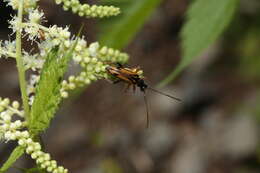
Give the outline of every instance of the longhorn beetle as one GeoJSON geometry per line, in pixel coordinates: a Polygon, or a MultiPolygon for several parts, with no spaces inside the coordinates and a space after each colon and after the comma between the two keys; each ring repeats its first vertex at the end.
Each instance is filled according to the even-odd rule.
{"type": "Polygon", "coordinates": [[[107,66],[106,69],[107,73],[113,77],[113,83],[123,82],[127,84],[126,90],[128,90],[131,85],[132,87],[135,92],[136,86],[139,87],[140,91],[143,92],[144,100],[146,106],[147,128],[149,127],[149,116],[147,100],[145,92],[148,89],[152,91],[168,97],[175,100],[180,101],[182,100],[180,99],[175,97],[164,93],[153,88],[152,88],[146,84],[144,80],[144,76],[142,74],[142,69],[141,71],[140,67],[130,68],[125,67],[121,64],[119,63],[115,63],[117,64],[112,64],[107,66]]]}

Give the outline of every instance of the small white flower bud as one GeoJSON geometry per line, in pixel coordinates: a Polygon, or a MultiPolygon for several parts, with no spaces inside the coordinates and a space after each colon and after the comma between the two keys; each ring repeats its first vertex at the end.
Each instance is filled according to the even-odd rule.
{"type": "Polygon", "coordinates": [[[48,168],[47,166],[47,172],[52,172],[53,168],[54,167],[49,166],[48,168]]]}
{"type": "Polygon", "coordinates": [[[36,152],[39,158],[40,156],[43,160],[43,157],[41,157],[45,154],[41,151],[36,151],[36,152]]]}
{"type": "Polygon", "coordinates": [[[31,158],[33,159],[36,159],[38,155],[34,152],[31,154],[31,158]]]}
{"type": "Polygon", "coordinates": [[[20,131],[16,131],[15,134],[16,138],[19,138],[21,136],[21,132],[20,131]]]}
{"type": "Polygon", "coordinates": [[[22,126],[22,124],[21,120],[16,120],[14,123],[17,129],[18,128],[22,126]]]}
{"type": "Polygon", "coordinates": [[[114,54],[114,50],[111,48],[108,49],[108,54],[111,56],[115,55],[114,54]]]}
{"type": "Polygon", "coordinates": [[[66,40],[64,43],[65,47],[69,48],[70,46],[71,45],[69,40],[66,40]]]}
{"type": "Polygon", "coordinates": [[[74,77],[73,75],[69,77],[69,81],[72,82],[75,80],[75,75],[74,77]]]}
{"type": "Polygon", "coordinates": [[[10,128],[10,125],[8,124],[3,124],[2,127],[3,130],[6,131],[10,128]]]}
{"type": "Polygon", "coordinates": [[[84,60],[85,63],[89,63],[90,62],[90,58],[89,57],[85,57],[84,60]]]}
{"type": "Polygon", "coordinates": [[[7,106],[10,102],[11,101],[7,98],[6,97],[3,101],[4,106],[7,106]]]}
{"type": "Polygon", "coordinates": [[[55,169],[51,172],[54,173],[58,173],[58,171],[59,170],[55,169]]]}
{"type": "Polygon", "coordinates": [[[65,31],[63,34],[63,35],[65,38],[69,38],[71,34],[69,33],[71,32],[65,31]]]}
{"type": "Polygon", "coordinates": [[[58,5],[62,3],[62,0],[55,0],[56,4],[58,4],[58,5]]]}
{"type": "Polygon", "coordinates": [[[6,131],[8,132],[5,132],[4,137],[8,140],[10,140],[12,133],[10,131],[6,131]]]}
{"type": "Polygon", "coordinates": [[[92,58],[91,61],[93,63],[95,63],[99,60],[96,58],[92,58]]]}
{"type": "Polygon", "coordinates": [[[74,59],[74,62],[75,60],[78,64],[81,60],[82,62],[82,57],[80,56],[76,56],[72,58],[74,59]]]}
{"type": "Polygon", "coordinates": [[[105,46],[101,48],[100,53],[104,55],[106,54],[108,49],[107,50],[107,46],[106,48],[105,46]]]}
{"type": "Polygon", "coordinates": [[[85,84],[90,84],[92,82],[88,79],[86,79],[84,80],[85,84]]]}
{"type": "Polygon", "coordinates": [[[3,120],[7,123],[9,123],[11,120],[11,116],[10,115],[6,113],[4,117],[3,116],[3,120]]]}
{"type": "Polygon", "coordinates": [[[70,89],[72,90],[76,88],[76,87],[74,83],[70,83],[69,86],[70,89]]]}
{"type": "Polygon", "coordinates": [[[45,161],[49,161],[50,159],[50,154],[46,153],[45,155],[44,153],[44,159],[45,161]]]}
{"type": "Polygon", "coordinates": [[[51,166],[54,168],[58,167],[57,166],[57,162],[55,160],[51,160],[51,166]]]}
{"type": "Polygon", "coordinates": [[[0,103],[0,112],[4,111],[5,108],[3,106],[2,107],[0,103]]]}
{"type": "Polygon", "coordinates": [[[31,138],[28,138],[26,141],[27,146],[28,145],[31,145],[33,142],[31,138]]]}
{"type": "Polygon", "coordinates": [[[15,101],[12,103],[12,107],[15,109],[18,109],[20,105],[19,102],[15,101]]]}
{"type": "Polygon", "coordinates": [[[36,161],[37,164],[39,164],[43,162],[44,161],[43,158],[38,156],[39,157],[36,161]]]}
{"type": "Polygon", "coordinates": [[[64,91],[62,92],[61,93],[61,97],[66,98],[68,97],[68,92],[64,91]]]}
{"type": "Polygon", "coordinates": [[[96,80],[96,77],[94,75],[90,75],[89,78],[92,80],[96,80]]]}
{"type": "Polygon", "coordinates": [[[43,163],[39,166],[43,169],[47,168],[45,167],[47,166],[43,163]]]}
{"type": "Polygon", "coordinates": [[[10,137],[10,140],[16,140],[17,139],[15,134],[13,132],[10,137]]]}
{"type": "Polygon", "coordinates": [[[16,124],[15,123],[11,123],[10,125],[10,129],[13,130],[17,129],[16,128],[16,124]]]}
{"type": "Polygon", "coordinates": [[[62,81],[62,86],[66,86],[67,85],[67,81],[65,80],[62,81]]]}
{"type": "Polygon", "coordinates": [[[24,146],[25,144],[25,143],[24,139],[20,139],[18,142],[18,143],[20,146],[24,146]]]}
{"type": "Polygon", "coordinates": [[[80,75],[81,76],[83,77],[86,76],[86,72],[81,72],[80,75]]]}
{"type": "Polygon", "coordinates": [[[100,67],[97,66],[95,69],[95,72],[99,73],[101,71],[100,67]]]}
{"type": "Polygon", "coordinates": [[[50,161],[45,161],[44,164],[48,167],[50,167],[51,163],[50,161]]]}
{"type": "MultiPolygon", "coordinates": [[[[29,132],[27,131],[23,131],[22,134],[23,139],[24,138],[28,138],[29,136],[29,132]]],[[[27,140],[26,141],[27,143],[27,140]]]]}
{"type": "Polygon", "coordinates": [[[82,50],[82,47],[79,45],[78,44],[75,48],[75,52],[76,51],[78,52],[82,50]]]}
{"type": "Polygon", "coordinates": [[[41,150],[41,146],[40,143],[36,142],[34,144],[34,150],[38,151],[41,150]]]}
{"type": "Polygon", "coordinates": [[[64,167],[60,166],[57,168],[59,172],[63,172],[64,171],[64,167]]]}
{"type": "Polygon", "coordinates": [[[33,147],[32,146],[28,146],[26,149],[26,153],[29,154],[32,152],[33,152],[33,147]]]}

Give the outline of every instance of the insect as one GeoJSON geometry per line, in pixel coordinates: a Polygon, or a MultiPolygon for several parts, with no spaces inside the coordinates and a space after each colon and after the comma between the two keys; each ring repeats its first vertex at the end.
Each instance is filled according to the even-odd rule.
{"type": "Polygon", "coordinates": [[[46,40],[45,34],[43,30],[39,29],[38,33],[39,31],[39,37],[42,41],[46,40]]]}
{"type": "Polygon", "coordinates": [[[144,100],[146,107],[146,113],[147,123],[146,125],[148,129],[150,123],[149,121],[149,117],[148,106],[146,95],[145,93],[147,89],[151,90],[152,91],[168,97],[177,101],[181,101],[182,100],[178,98],[167,94],[150,87],[150,86],[147,85],[144,80],[145,78],[142,74],[142,69],[141,71],[140,67],[130,68],[125,67],[121,64],[119,63],[115,63],[117,64],[112,64],[106,67],[106,69],[107,73],[113,77],[113,83],[123,82],[127,84],[126,90],[127,90],[132,86],[134,92],[136,89],[136,87],[139,87],[140,91],[143,92],[144,100]]]}

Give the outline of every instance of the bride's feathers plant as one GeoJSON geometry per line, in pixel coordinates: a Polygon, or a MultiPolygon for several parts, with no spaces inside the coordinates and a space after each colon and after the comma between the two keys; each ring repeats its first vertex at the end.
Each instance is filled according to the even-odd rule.
{"type": "MultiPolygon", "coordinates": [[[[13,16],[8,25],[16,36],[15,40],[0,41],[0,58],[12,58],[16,59],[19,76],[20,87],[22,96],[22,104],[16,101],[11,101],[7,98],[0,98],[0,138],[7,142],[12,140],[16,140],[19,146],[13,152],[0,171],[3,172],[9,168],[18,157],[22,155],[24,151],[34,159],[39,168],[53,173],[65,173],[69,170],[57,165],[56,161],[51,158],[49,154],[43,151],[40,143],[36,140],[38,134],[46,129],[58,108],[59,104],[63,98],[68,98],[70,90],[85,86],[99,79],[107,78],[106,69],[106,61],[124,63],[128,60],[128,55],[112,48],[105,47],[101,47],[97,42],[88,44],[84,37],[72,36],[68,27],[63,28],[55,25],[51,26],[43,26],[45,20],[43,11],[38,9],[37,0],[5,0],[10,7],[17,11],[17,15],[13,16]],[[71,60],[82,68],[79,74],[72,75],[64,80],[64,74],[67,70],[68,64],[71,60]],[[22,38],[27,38],[27,41],[37,43],[38,51],[33,53],[22,49],[22,38]],[[30,77],[28,82],[25,77],[28,72],[30,77]],[[29,73],[31,71],[37,71],[37,73],[29,73]]],[[[55,0],[56,4],[61,4],[64,10],[70,10],[80,16],[91,17],[105,17],[114,16],[120,13],[120,9],[112,6],[102,6],[82,4],[77,0],[55,0]]]]}

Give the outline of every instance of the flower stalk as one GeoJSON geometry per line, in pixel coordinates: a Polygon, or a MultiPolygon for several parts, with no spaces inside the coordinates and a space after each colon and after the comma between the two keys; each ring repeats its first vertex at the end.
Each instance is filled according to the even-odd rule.
{"type": "Polygon", "coordinates": [[[25,117],[28,121],[29,114],[30,114],[29,110],[28,97],[26,91],[27,83],[26,85],[25,72],[23,61],[22,58],[22,43],[21,39],[22,29],[23,8],[23,0],[19,0],[18,17],[18,29],[16,33],[16,60],[18,72],[20,87],[22,98],[23,105],[25,113],[25,117]]]}

